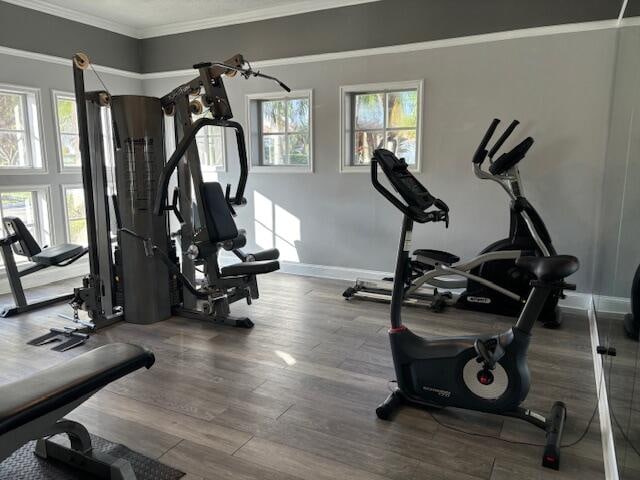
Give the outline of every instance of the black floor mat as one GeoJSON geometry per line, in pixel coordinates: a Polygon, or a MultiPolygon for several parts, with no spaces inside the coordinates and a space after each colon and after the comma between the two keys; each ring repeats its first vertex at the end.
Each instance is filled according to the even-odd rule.
{"type": "MultiPolygon", "coordinates": [[[[0,480],[90,480],[89,476],[60,463],[48,462],[37,457],[34,452],[35,442],[30,442],[19,449],[11,456],[0,464],[0,480]]],[[[122,445],[117,444],[91,434],[94,450],[107,453],[114,457],[126,459],[132,466],[136,474],[137,480],[177,480],[183,477],[185,473],[164,465],[157,461],[137,453],[122,445]]]]}

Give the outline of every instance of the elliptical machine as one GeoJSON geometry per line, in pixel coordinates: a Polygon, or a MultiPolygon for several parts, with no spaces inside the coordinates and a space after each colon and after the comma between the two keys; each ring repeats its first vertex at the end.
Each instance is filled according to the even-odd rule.
{"type": "MultiPolygon", "coordinates": [[[[550,235],[541,217],[524,195],[518,165],[534,143],[533,138],[527,137],[510,151],[501,155],[494,161],[494,157],[519,124],[517,120],[513,121],[491,148],[487,150],[488,144],[495,132],[500,120],[494,118],[474,155],[472,161],[475,175],[480,179],[494,181],[506,192],[510,200],[510,224],[508,237],[497,241],[486,247],[474,258],[460,263],[458,255],[443,251],[428,249],[416,249],[404,279],[406,284],[405,305],[426,306],[435,311],[440,311],[449,306],[516,317],[521,312],[530,289],[531,275],[513,262],[522,255],[550,256],[556,254],[550,235]],[[482,169],[487,157],[490,163],[488,170],[482,169]],[[464,290],[453,294],[452,290],[464,290]]],[[[355,285],[346,289],[343,294],[346,299],[357,298],[381,301],[391,301],[393,278],[380,280],[357,279],[355,285]]],[[[541,314],[540,319],[546,327],[555,328],[562,322],[556,308],[562,292],[558,291],[550,295],[541,314]]]]}
{"type": "Polygon", "coordinates": [[[455,407],[518,418],[546,431],[543,466],[555,469],[559,468],[560,443],[566,416],[566,406],[561,402],[554,403],[548,419],[520,406],[529,393],[530,377],[526,359],[532,329],[549,296],[555,291],[575,288],[562,280],[578,270],[579,262],[574,256],[522,257],[516,260],[517,265],[537,279],[531,281],[532,290],[515,325],[505,332],[495,335],[425,338],[412,333],[402,322],[401,311],[406,287],[403,281],[410,264],[411,237],[414,223],[443,222],[448,226],[450,211],[444,202],[432,196],[428,191],[409,171],[406,163],[387,150],[381,149],[375,151],[371,164],[372,184],[380,193],[404,214],[396,265],[391,306],[391,326],[389,333],[392,354],[398,386],[377,409],[376,414],[380,419],[388,420],[396,408],[403,404],[424,408],[455,407]],[[402,202],[379,182],[376,175],[379,166],[406,204],[402,202]]]}

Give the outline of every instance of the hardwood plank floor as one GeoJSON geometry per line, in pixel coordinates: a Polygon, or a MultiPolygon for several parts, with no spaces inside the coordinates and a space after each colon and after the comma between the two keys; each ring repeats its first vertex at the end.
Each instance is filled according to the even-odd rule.
{"type": "MultiPolygon", "coordinates": [[[[25,345],[28,340],[45,332],[48,327],[68,324],[56,315],[69,309],[63,304],[42,311],[0,320],[0,381],[11,381],[111,341],[126,341],[143,345],[154,351],[158,360],[150,371],[139,371],[110,385],[72,414],[96,433],[187,472],[186,480],[239,479],[465,479],[604,479],[597,417],[585,439],[574,447],[564,448],[560,473],[540,467],[541,448],[523,443],[542,443],[544,433],[516,420],[451,409],[430,413],[403,408],[392,423],[378,420],[373,409],[384,399],[394,375],[387,339],[388,305],[342,299],[345,282],[272,273],[260,278],[261,298],[252,305],[232,305],[234,314],[250,316],[257,325],[251,330],[234,329],[176,317],[154,325],[118,324],[93,336],[86,345],[64,353],[25,345]]],[[[581,435],[596,405],[589,336],[586,315],[565,312],[562,330],[535,329],[529,357],[533,385],[525,405],[546,414],[555,400],[566,401],[569,410],[564,443],[569,444],[581,435]]],[[[499,331],[509,327],[510,318],[453,310],[439,315],[407,307],[404,311],[405,323],[421,335],[450,335],[499,331]]],[[[68,289],[79,282],[65,281],[40,290],[41,294],[68,289]]]]}

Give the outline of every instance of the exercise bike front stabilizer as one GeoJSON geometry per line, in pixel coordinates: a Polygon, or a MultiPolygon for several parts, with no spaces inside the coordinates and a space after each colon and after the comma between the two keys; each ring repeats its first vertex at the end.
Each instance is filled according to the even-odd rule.
{"type": "Polygon", "coordinates": [[[426,338],[415,334],[402,324],[401,310],[403,305],[406,269],[410,267],[411,236],[414,223],[444,222],[448,225],[449,209],[443,201],[432,196],[428,191],[408,170],[406,163],[387,150],[381,149],[375,151],[371,164],[372,185],[404,215],[396,266],[391,305],[391,326],[389,333],[392,354],[398,386],[376,410],[377,416],[384,420],[389,419],[396,408],[403,405],[425,408],[455,407],[521,419],[545,431],[546,435],[542,465],[557,470],[559,466],[561,439],[566,416],[566,406],[561,402],[555,402],[547,418],[520,406],[529,392],[530,375],[527,363],[527,352],[531,337],[531,331],[549,296],[562,289],[574,289],[563,280],[578,270],[579,262],[574,256],[558,255],[546,257],[523,256],[516,260],[517,266],[531,273],[534,278],[531,283],[531,292],[515,325],[503,333],[488,335],[426,338]],[[376,178],[379,165],[394,188],[404,200],[406,204],[384,187],[376,178]]]}

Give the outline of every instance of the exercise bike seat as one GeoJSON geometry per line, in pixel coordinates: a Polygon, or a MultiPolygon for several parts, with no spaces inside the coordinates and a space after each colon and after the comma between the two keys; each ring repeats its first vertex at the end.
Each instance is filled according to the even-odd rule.
{"type": "Polygon", "coordinates": [[[154,362],[154,355],[149,351],[139,346],[122,343],[114,343],[100,347],[76,357],[71,360],[41,371],[23,379],[0,386],[0,436],[89,395],[110,383],[142,367],[150,368],[154,362]]]}
{"type": "Polygon", "coordinates": [[[545,257],[531,256],[521,257],[516,260],[516,265],[530,272],[537,277],[540,282],[555,282],[563,279],[575,273],[579,268],[579,261],[576,257],[569,255],[557,255],[555,256],[545,257]]]}
{"type": "Polygon", "coordinates": [[[264,274],[279,270],[280,266],[278,260],[265,260],[261,261],[242,262],[226,266],[221,268],[220,271],[222,277],[242,276],[251,275],[264,274]]]}
{"type": "Polygon", "coordinates": [[[419,259],[419,260],[425,263],[433,263],[431,262],[424,262],[425,259],[429,259],[436,263],[446,265],[451,265],[456,263],[460,261],[460,258],[457,256],[448,252],[436,250],[428,249],[418,249],[413,252],[414,257],[423,257],[419,259]]]}

